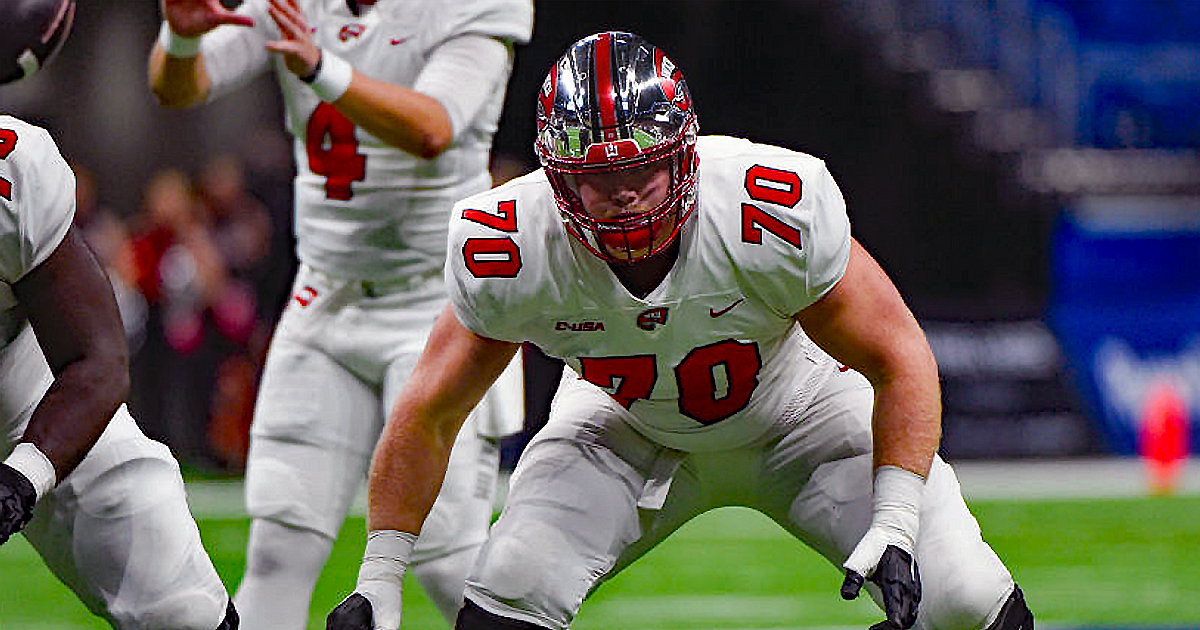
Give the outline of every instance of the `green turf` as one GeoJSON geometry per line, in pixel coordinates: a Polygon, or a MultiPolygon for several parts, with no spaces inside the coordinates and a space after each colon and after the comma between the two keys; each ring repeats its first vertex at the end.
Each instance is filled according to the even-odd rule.
{"type": "MultiPolygon", "coordinates": [[[[1015,572],[1042,627],[1083,625],[1162,625],[1195,626],[1200,619],[1200,583],[1192,577],[1200,550],[1200,497],[1149,497],[1137,499],[973,502],[972,506],[988,539],[1015,572]]],[[[578,630],[692,630],[727,628],[865,627],[878,618],[877,610],[864,600],[843,603],[837,595],[839,575],[814,554],[790,539],[766,519],[740,508],[713,512],[693,522],[587,600],[574,627],[578,630]]],[[[55,582],[23,539],[13,539],[0,550],[0,628],[7,630],[102,629],[108,626],[88,614],[61,584],[55,582]]],[[[349,519],[314,595],[310,629],[322,629],[324,614],[351,589],[363,545],[363,519],[349,519]]],[[[201,519],[203,540],[231,589],[239,578],[248,523],[241,519],[201,519]]],[[[446,628],[414,583],[406,584],[405,629],[446,628]]]]}

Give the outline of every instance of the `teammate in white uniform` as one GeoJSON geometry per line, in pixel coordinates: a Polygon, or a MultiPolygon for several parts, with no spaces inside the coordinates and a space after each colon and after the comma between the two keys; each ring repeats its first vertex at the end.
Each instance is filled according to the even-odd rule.
{"type": "Polygon", "coordinates": [[[510,496],[473,569],[456,626],[461,630],[567,628],[588,594],[694,516],[717,506],[740,505],[758,509],[846,572],[841,595],[855,598],[864,584],[888,616],[875,628],[1032,628],[1032,616],[1009,572],[985,542],[960,493],[953,470],[935,454],[941,434],[937,366],[918,324],[887,277],[851,235],[843,198],[822,160],[792,151],[725,137],[701,138],[684,76],[658,48],[630,33],[605,32],[577,41],[551,70],[539,94],[537,150],[544,168],[454,206],[446,274],[453,304],[439,319],[410,386],[402,392],[376,453],[371,473],[368,546],[355,593],[330,614],[338,630],[397,627],[396,586],[432,502],[447,455],[444,445],[521,342],[531,342],[569,364],[547,423],[526,449],[512,478],[510,496]]]}
{"type": "MultiPolygon", "coordinates": [[[[295,225],[300,263],[293,296],[276,330],[266,364],[253,425],[247,468],[247,507],[253,518],[244,577],[235,596],[244,628],[300,629],[305,625],[311,593],[351,501],[361,484],[390,405],[411,372],[446,296],[442,278],[449,210],[456,199],[490,188],[489,154],[513,60],[513,44],[528,41],[533,24],[530,0],[466,0],[449,3],[406,0],[247,0],[234,14],[203,0],[162,0],[165,26],[150,61],[151,87],[165,105],[186,106],[225,94],[265,71],[274,70],[286,103],[286,121],[296,148],[295,225]]],[[[461,604],[464,578],[487,532],[499,459],[496,437],[520,430],[524,406],[519,362],[513,362],[502,387],[496,388],[458,437],[448,477],[432,517],[437,522],[416,545],[417,577],[449,620],[461,604]]]]}
{"type": "Polygon", "coordinates": [[[142,435],[123,402],[129,386],[128,349],[110,283],[74,225],[75,177],[46,130],[0,114],[0,459],[0,544],[20,530],[56,575],[95,613],[120,630],[237,630],[237,617],[225,589],[201,543],[198,529],[189,511],[178,465],[166,447],[142,435]]]}

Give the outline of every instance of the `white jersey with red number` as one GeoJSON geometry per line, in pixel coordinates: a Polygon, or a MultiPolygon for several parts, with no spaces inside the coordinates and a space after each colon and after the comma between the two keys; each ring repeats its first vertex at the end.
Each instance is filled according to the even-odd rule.
{"type": "Polygon", "coordinates": [[[660,285],[642,299],[630,294],[605,264],[566,233],[545,175],[540,170],[458,203],[451,218],[447,284],[456,313],[466,328],[487,337],[516,342],[531,341],[549,354],[562,358],[583,378],[605,390],[629,412],[624,418],[644,434],[672,448],[691,451],[737,447],[753,439],[806,404],[805,395],[828,376],[835,364],[805,336],[792,316],[819,299],[844,273],[850,250],[850,229],[841,192],[821,160],[798,152],[727,137],[704,137],[699,140],[698,206],[681,233],[679,260],[660,285]]]}
{"type": "Polygon", "coordinates": [[[40,399],[50,381],[49,369],[12,291],[12,285],[45,260],[59,245],[71,224],[75,209],[75,176],[46,130],[9,116],[0,116],[0,336],[0,425],[7,434],[19,433],[24,427],[10,426],[31,405],[40,399]]]}
{"type": "MultiPolygon", "coordinates": [[[[247,0],[237,10],[255,18],[255,27],[222,26],[202,39],[202,52],[212,84],[211,98],[227,93],[273,66],[285,101],[287,127],[293,135],[297,176],[295,182],[295,227],[299,259],[313,267],[338,276],[375,277],[409,275],[441,269],[444,257],[446,214],[453,201],[490,187],[489,152],[502,105],[508,73],[496,76],[492,97],[456,135],[454,144],[435,160],[420,159],[388,144],[356,126],[285,68],[282,58],[265,50],[266,42],[279,39],[279,30],[266,12],[267,0],[247,0]]],[[[443,42],[460,35],[484,35],[511,42],[528,42],[532,28],[532,6],[529,0],[457,0],[450,2],[384,0],[355,17],[345,0],[298,0],[319,47],[348,61],[361,74],[383,82],[413,87],[431,52],[443,42]]]]}

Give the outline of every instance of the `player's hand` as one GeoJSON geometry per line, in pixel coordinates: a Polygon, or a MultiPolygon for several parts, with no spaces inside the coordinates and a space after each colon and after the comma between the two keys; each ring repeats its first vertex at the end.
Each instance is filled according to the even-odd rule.
{"type": "MultiPolygon", "coordinates": [[[[916,563],[909,553],[893,545],[887,545],[870,573],[869,580],[877,585],[881,591],[887,619],[872,626],[870,630],[907,630],[915,623],[918,607],[921,597],[921,585],[919,571],[916,563]]],[[[864,581],[864,574],[852,569],[848,569],[841,588],[841,594],[844,599],[851,600],[857,597],[864,581]]]]}
{"type": "Polygon", "coordinates": [[[0,463],[0,544],[6,542],[10,536],[24,528],[32,518],[34,509],[37,499],[36,491],[32,483],[21,473],[7,464],[0,463]]]}
{"type": "Polygon", "coordinates": [[[325,630],[397,630],[400,624],[401,610],[401,594],[396,592],[394,596],[380,597],[369,592],[365,593],[356,591],[341,602],[327,617],[325,630]]]}
{"type": "Polygon", "coordinates": [[[282,39],[267,43],[268,50],[283,55],[287,68],[298,77],[311,77],[316,71],[321,52],[314,42],[305,14],[298,6],[294,0],[270,0],[268,11],[280,30],[282,39]]]}
{"type": "Polygon", "coordinates": [[[373,630],[374,626],[372,608],[369,600],[359,593],[355,592],[345,599],[328,614],[326,622],[326,630],[373,630]]]}
{"type": "Polygon", "coordinates": [[[183,37],[198,37],[221,25],[253,26],[254,22],[251,17],[226,9],[219,0],[160,0],[160,11],[174,33],[183,37]]]}
{"type": "Polygon", "coordinates": [[[369,532],[354,592],[339,604],[327,617],[327,630],[398,630],[401,621],[403,579],[408,561],[417,538],[415,534],[394,530],[376,530],[369,532]]]}

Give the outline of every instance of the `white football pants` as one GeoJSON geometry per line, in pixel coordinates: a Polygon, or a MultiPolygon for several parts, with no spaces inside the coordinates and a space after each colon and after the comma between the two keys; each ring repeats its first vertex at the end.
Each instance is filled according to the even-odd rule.
{"type": "MultiPolygon", "coordinates": [[[[290,552],[288,542],[252,535],[247,550],[247,570],[235,598],[244,630],[301,630],[314,585],[351,503],[363,483],[375,445],[394,400],[417,362],[432,324],[446,303],[440,275],[369,286],[357,281],[337,279],[303,266],[294,281],[293,296],[277,327],[266,362],[254,418],[246,475],[246,505],[256,522],[253,531],[273,531],[277,537],[294,536],[298,544],[313,532],[328,539],[323,549],[311,544],[303,553],[290,552]],[[305,612],[292,628],[287,622],[298,609],[305,612]],[[258,524],[265,519],[280,526],[267,528],[258,524]]],[[[513,432],[521,427],[524,403],[519,361],[513,361],[502,397],[498,392],[504,385],[495,386],[464,426],[453,449],[445,482],[413,552],[412,567],[425,589],[451,623],[461,602],[465,575],[488,531],[499,458],[497,441],[480,436],[481,415],[506,418],[513,432]]]]}
{"type": "MultiPolygon", "coordinates": [[[[654,444],[617,418],[617,403],[586,390],[593,386],[566,374],[548,421],[524,452],[510,483],[510,495],[467,583],[467,597],[489,612],[558,630],[569,627],[584,599],[599,583],[621,571],[694,516],[719,506],[744,506],[761,511],[839,568],[868,528],[872,515],[872,473],[870,419],[873,394],[868,382],[856,372],[835,372],[798,417],[782,418],[775,429],[748,446],[721,451],[686,453],[654,444]]],[[[981,537],[979,527],[965,505],[953,469],[937,457],[927,482],[921,511],[916,556],[924,587],[916,628],[983,628],[994,618],[1014,586],[1009,572],[981,537]]],[[[868,582],[868,589],[879,602],[878,588],[868,582]]]]}
{"type": "MultiPolygon", "coordinates": [[[[229,596],[204,548],[195,522],[190,513],[178,464],[167,447],[144,436],[123,404],[80,464],[37,503],[33,519],[22,532],[57,578],[67,585],[93,613],[104,618],[118,630],[213,630],[223,621],[229,596]]],[[[19,336],[0,351],[0,415],[3,419],[3,436],[0,440],[0,459],[7,457],[26,428],[35,405],[53,380],[31,328],[26,326],[19,336]]],[[[8,576],[15,585],[21,576],[8,576]]]]}

